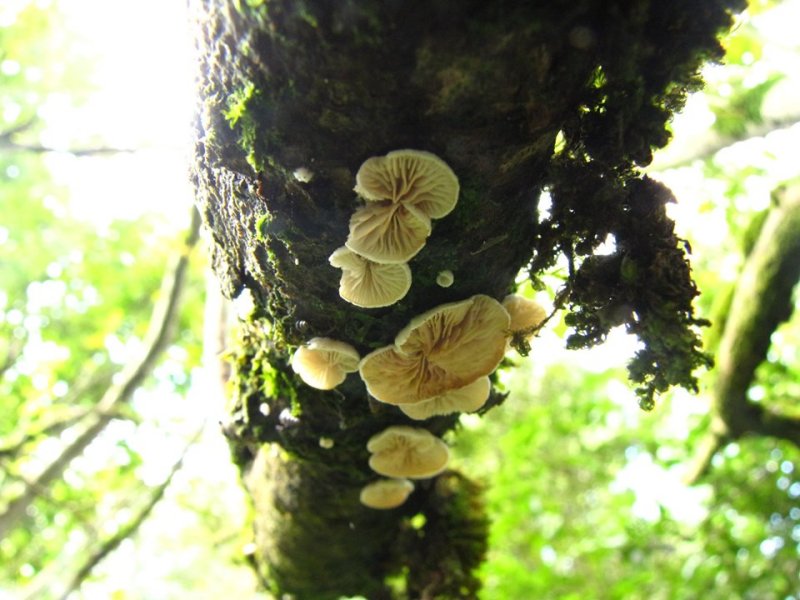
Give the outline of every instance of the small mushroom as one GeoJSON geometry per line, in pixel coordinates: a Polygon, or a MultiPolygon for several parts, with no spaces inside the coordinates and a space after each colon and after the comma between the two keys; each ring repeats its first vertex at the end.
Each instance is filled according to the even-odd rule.
{"type": "Polygon", "coordinates": [[[510,316],[510,331],[515,333],[520,332],[530,332],[524,337],[529,338],[533,335],[533,330],[545,320],[547,312],[539,303],[517,294],[510,294],[504,298],[502,305],[506,309],[510,316]]]}
{"type": "Polygon", "coordinates": [[[344,381],[347,374],[357,370],[359,362],[359,355],[353,347],[343,342],[327,338],[316,337],[312,339],[295,351],[291,361],[292,368],[306,384],[317,389],[328,390],[332,389],[344,381]]]}
{"type": "Polygon", "coordinates": [[[394,508],[403,504],[414,489],[414,484],[407,479],[394,479],[382,479],[366,485],[360,492],[360,502],[369,508],[385,510],[394,508]]]}
{"type": "Polygon", "coordinates": [[[399,405],[400,410],[410,418],[416,420],[424,420],[436,416],[447,415],[460,412],[467,413],[476,411],[484,405],[490,395],[491,383],[488,376],[480,378],[464,387],[446,392],[439,396],[420,402],[412,404],[403,404],[399,405]]]}
{"type": "Polygon", "coordinates": [[[420,402],[463,387],[492,372],[502,360],[506,347],[506,338],[509,326],[509,315],[499,302],[485,295],[477,295],[463,301],[441,305],[413,319],[395,338],[395,344],[381,348],[364,357],[359,366],[359,372],[370,394],[380,401],[397,405],[420,402]]]}
{"type": "Polygon", "coordinates": [[[431,153],[415,150],[396,150],[384,156],[371,157],[362,164],[356,176],[355,192],[368,201],[368,205],[356,211],[350,221],[350,232],[346,242],[347,247],[364,257],[379,263],[399,263],[406,262],[420,251],[431,232],[431,219],[442,218],[451,212],[456,204],[459,192],[458,179],[446,163],[431,153]]]}
{"type": "Polygon", "coordinates": [[[449,459],[449,451],[445,443],[425,429],[402,426],[392,426],[368,440],[367,449],[372,455],[369,460],[369,466],[377,473],[390,477],[419,479],[433,477],[444,470],[449,459]]]}
{"type": "Polygon", "coordinates": [[[454,275],[452,271],[448,270],[443,270],[437,274],[436,281],[437,285],[441,287],[446,288],[450,287],[454,282],[454,275]]]}
{"type": "Polygon", "coordinates": [[[363,308],[375,308],[389,306],[403,298],[411,286],[411,271],[407,264],[380,264],[365,258],[353,252],[346,247],[340,247],[330,256],[329,263],[333,266],[343,270],[339,288],[339,295],[346,301],[363,308]]]}

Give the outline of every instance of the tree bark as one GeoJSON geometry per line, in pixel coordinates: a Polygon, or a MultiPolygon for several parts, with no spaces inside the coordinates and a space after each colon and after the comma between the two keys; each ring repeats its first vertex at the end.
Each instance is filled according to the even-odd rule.
{"type": "MultiPolygon", "coordinates": [[[[367,465],[366,440],[389,425],[410,423],[397,409],[373,401],[356,375],[332,392],[316,391],[301,383],[286,362],[292,350],[314,336],[330,337],[353,344],[362,354],[389,343],[410,318],[439,304],[484,294],[500,299],[513,288],[518,270],[530,263],[533,282],[563,254],[570,260],[570,279],[563,298],[572,307],[580,346],[600,341],[612,326],[624,324],[647,340],[667,340],[641,357],[635,374],[650,395],[675,383],[692,385],[691,370],[699,363],[691,307],[694,290],[684,252],[662,210],[670,196],[635,169],[649,161],[651,148],[667,142],[666,121],[698,81],[697,70],[703,59],[721,54],[715,34],[729,24],[732,2],[672,3],[586,1],[522,3],[435,0],[431,2],[198,0],[200,91],[194,177],[198,205],[210,235],[213,266],[228,297],[249,289],[258,306],[233,350],[233,393],[223,427],[254,503],[258,569],[275,593],[318,599],[360,594],[369,597],[474,597],[479,584],[472,573],[486,551],[486,522],[477,485],[454,471],[420,483],[406,505],[390,511],[373,511],[358,504],[358,490],[375,477],[367,465]],[[405,148],[429,151],[444,159],[460,179],[460,199],[455,211],[436,223],[424,249],[410,262],[414,281],[408,296],[389,308],[360,310],[338,298],[339,271],[327,265],[328,256],[347,239],[349,217],[360,204],[353,191],[357,168],[366,158],[405,148]],[[592,262],[593,250],[611,234],[617,241],[617,253],[592,262]],[[456,283],[445,289],[434,284],[441,270],[453,271],[456,283]],[[550,192],[552,206],[539,205],[542,191],[550,192]]],[[[456,417],[439,417],[420,424],[439,436],[455,427],[456,417]]],[[[497,405],[503,397],[494,392],[487,406],[497,405]]]]}

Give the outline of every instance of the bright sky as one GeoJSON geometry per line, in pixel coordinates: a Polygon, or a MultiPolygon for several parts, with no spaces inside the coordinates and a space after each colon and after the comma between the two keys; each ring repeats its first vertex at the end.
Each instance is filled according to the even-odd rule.
{"type": "Polygon", "coordinates": [[[186,221],[191,198],[187,172],[187,156],[191,138],[190,127],[193,104],[193,79],[192,48],[185,2],[178,0],[57,0],[66,15],[63,27],[75,32],[89,51],[98,53],[93,80],[98,88],[86,105],[72,111],[59,96],[44,106],[41,112],[50,124],[42,138],[44,144],[58,148],[99,143],[111,147],[141,149],[134,154],[119,154],[108,157],[76,158],[67,154],[48,154],[48,163],[58,181],[67,185],[71,191],[70,208],[76,214],[102,224],[115,217],[130,218],[145,212],[165,213],[166,219],[179,229],[186,221]]]}

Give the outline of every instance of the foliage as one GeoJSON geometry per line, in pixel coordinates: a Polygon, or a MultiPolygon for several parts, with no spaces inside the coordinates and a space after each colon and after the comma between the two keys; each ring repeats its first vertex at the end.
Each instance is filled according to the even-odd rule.
{"type": "MultiPolygon", "coordinates": [[[[794,445],[765,438],[742,439],[718,452],[703,483],[690,488],[679,480],[709,426],[707,394],[715,379],[713,371],[699,379],[700,399],[681,393],[666,396],[654,413],[637,412],[620,369],[605,367],[634,346],[614,346],[620,315],[607,304],[596,313],[605,319],[611,350],[560,352],[568,323],[555,319],[513,376],[502,374],[511,396],[481,419],[468,417],[452,439],[461,471],[484,479],[491,520],[490,554],[481,571],[485,598],[684,598],[784,600],[800,598],[800,451],[794,445]]],[[[70,440],[142,338],[165,266],[178,241],[156,216],[101,225],[73,216],[67,190],[51,182],[46,155],[1,151],[0,158],[0,356],[3,418],[0,422],[0,511],[70,440]]],[[[127,522],[163,474],[203,416],[195,400],[183,398],[196,384],[203,296],[201,265],[195,264],[176,338],[152,378],[95,444],[32,504],[24,520],[0,541],[0,593],[57,594],[85,555],[127,522]]],[[[215,431],[210,445],[187,460],[189,471],[130,544],[123,545],[81,590],[81,597],[221,597],[244,578],[240,596],[250,592],[241,548],[242,495],[213,457],[225,454],[215,431]],[[164,534],[181,521],[180,537],[164,534]]],[[[692,210],[694,221],[680,220],[676,236],[691,240],[695,281],[703,294],[694,300],[699,318],[714,322],[705,333],[706,349],[714,351],[737,275],[770,203],[770,192],[798,175],[796,160],[757,144],[740,153],[723,152],[676,172],[652,175],[677,190],[678,204],[661,203],[657,213],[692,210]],[[703,183],[689,195],[678,177],[703,183]]],[[[79,68],[49,72],[50,57],[68,52],[47,32],[59,14],[27,3],[12,26],[0,27],[1,58],[21,65],[0,70],[2,128],[0,136],[28,124],[53,90],[72,87],[71,103],[88,93],[79,68]],[[40,79],[26,75],[31,66],[40,69],[40,79]]],[[[706,99],[725,135],[740,135],[762,120],[762,105],[780,78],[772,69],[761,81],[748,79],[746,70],[769,55],[767,42],[752,23],[745,23],[728,42],[729,71],[715,75],[706,99]]],[[[773,345],[750,390],[751,399],[796,417],[800,375],[800,320],[796,315],[773,335],[773,345]]],[[[614,278],[631,277],[625,255],[579,264],[578,275],[613,273],[614,278]]],[[[568,275],[566,266],[541,279],[550,297],[568,275]]],[[[33,122],[5,140],[35,140],[43,124],[33,122]]],[[[235,124],[248,90],[231,102],[229,118],[235,124]]]]}
{"type": "MultiPolygon", "coordinates": [[[[168,224],[163,217],[145,213],[123,220],[80,213],[71,186],[57,182],[51,167],[70,159],[68,153],[47,151],[44,143],[66,127],[64,121],[83,109],[83,101],[93,94],[91,65],[94,59],[70,33],[61,30],[61,4],[43,1],[6,3],[0,9],[0,171],[0,392],[3,417],[0,421],[0,559],[0,596],[58,598],[90,555],[132,522],[169,471],[168,460],[175,460],[205,418],[204,410],[184,397],[195,382],[195,370],[200,360],[204,290],[203,261],[193,261],[179,318],[173,325],[175,336],[149,379],[136,391],[130,403],[117,409],[109,423],[78,458],[69,462],[51,484],[36,490],[22,514],[9,516],[8,509],[30,489],[31,484],[98,416],[98,404],[124,370],[141,352],[154,304],[164,295],[159,290],[166,268],[183,246],[181,224],[168,224]]],[[[196,468],[174,496],[199,515],[194,530],[213,526],[223,553],[239,549],[238,528],[218,525],[231,519],[229,511],[188,497],[203,485],[196,468]]],[[[79,171],[92,164],[95,174],[114,168],[114,156],[101,146],[96,155],[72,156],[70,170],[79,171]]],[[[85,138],[61,140],[65,147],[84,148],[85,138]]],[[[114,202],[114,188],[108,188],[102,202],[114,202]]],[[[219,477],[232,476],[222,468],[219,477]]]]}

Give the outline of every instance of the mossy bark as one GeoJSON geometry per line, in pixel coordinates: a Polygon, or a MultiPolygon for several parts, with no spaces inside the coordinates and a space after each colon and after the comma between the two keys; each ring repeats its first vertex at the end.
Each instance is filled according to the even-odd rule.
{"type": "MultiPolygon", "coordinates": [[[[392,511],[369,511],[356,501],[359,488],[374,478],[367,466],[366,439],[389,425],[410,423],[398,410],[371,400],[356,375],[330,393],[304,386],[287,366],[289,352],[313,336],[326,336],[352,343],[362,354],[389,343],[411,317],[437,305],[480,293],[500,298],[512,289],[518,271],[530,264],[532,280],[566,254],[571,268],[562,301],[572,307],[579,345],[600,341],[611,326],[624,324],[641,336],[675,341],[643,359],[637,374],[650,393],[674,383],[691,385],[691,369],[699,363],[690,302],[695,293],[684,252],[662,210],[670,195],[638,174],[635,165],[648,163],[651,148],[666,143],[665,121],[698,82],[696,71],[703,60],[721,53],[715,35],[729,23],[732,1],[658,3],[596,0],[537,2],[325,0],[197,0],[200,101],[194,177],[199,207],[210,236],[214,268],[228,297],[250,289],[258,307],[234,351],[233,395],[225,428],[255,504],[257,545],[256,564],[274,592],[312,599],[358,594],[370,597],[474,597],[478,584],[471,572],[484,556],[486,523],[477,486],[455,472],[422,482],[406,504],[392,511]],[[352,191],[358,167],[366,158],[404,147],[433,152],[447,162],[460,179],[461,195],[455,211],[437,222],[424,250],[411,261],[414,283],[407,297],[389,308],[369,310],[353,307],[338,297],[339,272],[326,259],[347,238],[349,218],[360,202],[352,191]],[[653,375],[665,353],[686,359],[663,381],[653,375]],[[617,238],[617,253],[592,262],[592,252],[609,234],[617,238]],[[436,274],[448,268],[456,280],[448,289],[435,285],[436,274]],[[543,190],[553,199],[548,211],[539,210],[543,190]]],[[[423,426],[440,436],[456,426],[454,416],[425,421],[423,426]]],[[[493,393],[489,407],[503,399],[493,393]]]]}

